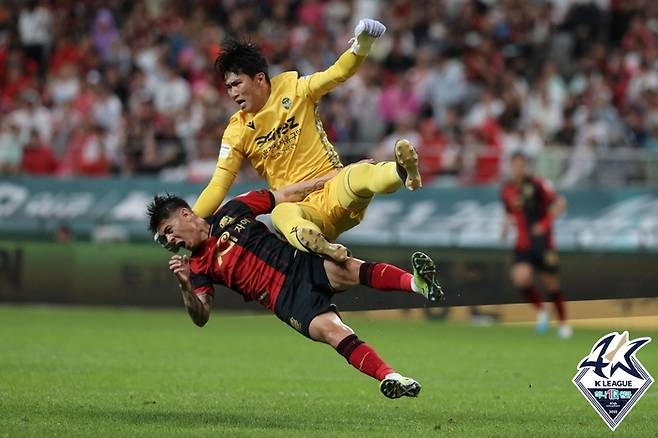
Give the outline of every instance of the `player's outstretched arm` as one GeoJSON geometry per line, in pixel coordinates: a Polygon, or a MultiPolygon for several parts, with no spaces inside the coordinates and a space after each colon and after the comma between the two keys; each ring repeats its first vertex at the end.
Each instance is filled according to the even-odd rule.
{"type": "Polygon", "coordinates": [[[278,204],[285,202],[299,202],[306,198],[310,193],[323,188],[325,183],[335,176],[339,170],[335,170],[321,177],[293,184],[274,191],[273,192],[275,199],[275,203],[278,204]]]}
{"type": "Polygon", "coordinates": [[[194,213],[203,218],[210,216],[221,204],[229,190],[237,174],[218,166],[206,188],[202,191],[193,207],[194,213]]]}
{"type": "Polygon", "coordinates": [[[327,93],[356,73],[363,61],[370,51],[375,40],[383,35],[387,28],[378,21],[370,19],[362,19],[355,28],[354,35],[351,47],[339,57],[337,61],[325,71],[315,73],[309,76],[300,79],[298,87],[299,94],[310,97],[314,100],[318,100],[323,95],[327,93]]]}
{"type": "Polygon", "coordinates": [[[185,306],[192,320],[197,326],[202,327],[206,324],[209,319],[212,303],[212,296],[206,293],[199,295],[194,294],[192,285],[190,279],[190,268],[188,256],[173,255],[169,262],[169,268],[175,275],[178,280],[185,306]]]}
{"type": "Polygon", "coordinates": [[[243,127],[237,117],[232,117],[223,135],[216,166],[212,177],[207,186],[202,192],[193,207],[194,213],[203,218],[210,216],[222,203],[237,175],[240,169],[244,156],[241,147],[241,140],[243,127]]]}

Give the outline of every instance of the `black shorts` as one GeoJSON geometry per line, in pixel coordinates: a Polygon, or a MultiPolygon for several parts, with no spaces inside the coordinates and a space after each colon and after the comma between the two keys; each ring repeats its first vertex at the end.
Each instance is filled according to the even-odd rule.
{"type": "Polygon", "coordinates": [[[317,316],[328,311],[333,311],[338,314],[336,306],[332,301],[333,292],[324,268],[324,260],[320,257],[303,252],[297,251],[292,266],[287,274],[286,279],[277,299],[275,310],[277,317],[310,339],[309,326],[312,320],[317,316]]]}
{"type": "Polygon", "coordinates": [[[557,253],[554,249],[533,249],[531,250],[515,250],[514,255],[515,263],[528,263],[533,266],[536,270],[549,273],[555,273],[559,272],[559,257],[557,253]]]}

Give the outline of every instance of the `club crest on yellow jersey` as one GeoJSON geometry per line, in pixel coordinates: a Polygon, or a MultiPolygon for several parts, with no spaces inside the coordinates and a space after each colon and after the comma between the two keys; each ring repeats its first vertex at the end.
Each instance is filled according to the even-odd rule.
{"type": "Polygon", "coordinates": [[[289,110],[292,104],[291,99],[287,97],[284,97],[281,102],[282,106],[287,110],[289,110]]]}

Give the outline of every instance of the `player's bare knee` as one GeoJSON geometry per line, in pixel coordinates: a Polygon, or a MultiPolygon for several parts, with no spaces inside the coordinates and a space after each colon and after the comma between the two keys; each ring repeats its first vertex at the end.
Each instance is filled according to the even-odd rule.
{"type": "Polygon", "coordinates": [[[344,324],[338,318],[338,323],[334,323],[332,326],[327,328],[327,332],[325,336],[325,342],[335,348],[339,345],[340,342],[348,336],[354,334],[354,331],[348,326],[344,324]]]}
{"type": "Polygon", "coordinates": [[[516,288],[522,288],[530,286],[533,284],[532,278],[524,277],[518,277],[512,279],[513,286],[516,288]]]}
{"type": "Polygon", "coordinates": [[[533,272],[531,266],[525,263],[520,263],[512,267],[511,276],[512,282],[515,287],[524,287],[530,285],[532,282],[533,272]]]}
{"type": "Polygon", "coordinates": [[[312,338],[317,341],[324,342],[335,348],[339,344],[341,340],[353,333],[352,329],[345,325],[337,314],[331,311],[330,311],[314,317],[309,327],[309,332],[312,338]]]}

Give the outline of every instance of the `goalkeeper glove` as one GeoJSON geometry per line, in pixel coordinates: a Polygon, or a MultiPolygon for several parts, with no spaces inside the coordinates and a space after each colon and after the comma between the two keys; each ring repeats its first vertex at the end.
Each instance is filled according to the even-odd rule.
{"type": "Polygon", "coordinates": [[[386,31],[386,27],[378,21],[370,19],[361,19],[355,28],[354,33],[355,37],[351,40],[352,42],[351,50],[355,55],[362,56],[367,56],[375,39],[383,35],[386,31]]]}

